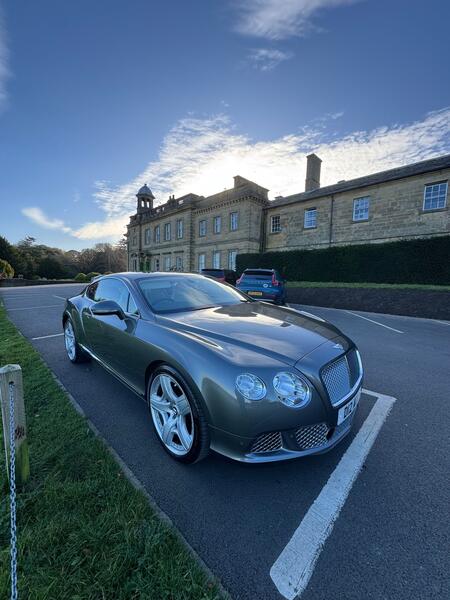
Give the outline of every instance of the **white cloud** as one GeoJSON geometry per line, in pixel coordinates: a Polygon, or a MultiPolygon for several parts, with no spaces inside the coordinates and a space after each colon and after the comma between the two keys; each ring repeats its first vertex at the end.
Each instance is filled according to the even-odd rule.
{"type": "Polygon", "coordinates": [[[273,69],[282,62],[289,59],[294,55],[290,52],[285,52],[277,49],[263,48],[258,48],[250,51],[248,58],[251,65],[255,68],[262,71],[268,71],[273,69]]]}
{"type": "Polygon", "coordinates": [[[6,99],[6,86],[5,88],[6,81],[9,75],[8,65],[8,52],[6,40],[6,31],[3,22],[1,7],[0,8],[0,109],[4,103],[6,99]]]}
{"type": "Polygon", "coordinates": [[[117,187],[111,187],[105,182],[98,182],[97,203],[112,219],[135,211],[135,193],[144,182],[148,183],[157,199],[156,203],[165,201],[170,193],[179,196],[191,192],[206,196],[232,186],[232,176],[238,174],[253,180],[270,189],[273,196],[293,194],[303,190],[306,166],[306,154],[315,151],[322,159],[322,185],[334,183],[342,179],[349,179],[426,159],[450,151],[450,107],[427,115],[424,119],[412,123],[381,127],[370,131],[359,131],[340,137],[330,137],[327,128],[341,113],[330,114],[327,120],[319,120],[311,127],[306,127],[298,133],[287,135],[277,139],[255,142],[246,136],[236,133],[230,121],[223,115],[207,119],[182,119],[164,139],[158,160],[150,163],[145,170],[129,182],[117,187]]]}
{"type": "Polygon", "coordinates": [[[166,201],[170,193],[178,197],[190,192],[206,196],[233,186],[232,176],[239,174],[271,190],[270,197],[303,192],[306,166],[306,155],[314,150],[322,159],[322,185],[328,185],[343,179],[349,179],[422,160],[450,152],[450,108],[428,114],[424,119],[411,123],[381,127],[368,131],[357,131],[344,136],[330,136],[329,129],[335,126],[339,113],[331,114],[296,133],[271,140],[253,141],[247,136],[237,133],[229,119],[223,115],[205,119],[187,118],[182,120],[171,130],[163,141],[159,157],[134,178],[120,186],[112,187],[105,182],[98,182],[95,196],[97,205],[105,214],[105,218],[71,229],[57,219],[48,219],[42,212],[24,213],[42,226],[70,229],[66,232],[79,239],[100,240],[115,240],[123,234],[130,214],[135,213],[136,201],[135,194],[143,183],[148,182],[156,198],[156,204],[166,201]]]}
{"type": "Polygon", "coordinates": [[[89,222],[77,229],[72,231],[71,232],[73,236],[79,239],[94,240],[116,240],[124,234],[126,230],[126,226],[129,220],[128,214],[116,217],[110,217],[102,221],[93,222],[89,222]]]}
{"type": "Polygon", "coordinates": [[[238,11],[238,21],[235,27],[238,32],[246,35],[260,37],[273,40],[285,39],[294,36],[304,36],[313,28],[312,19],[320,10],[355,3],[361,0],[246,0],[240,4],[238,11]]]}
{"type": "Polygon", "coordinates": [[[23,214],[36,224],[43,228],[56,230],[58,229],[66,233],[71,233],[71,229],[65,225],[64,221],[56,218],[53,219],[46,216],[44,212],[38,207],[27,207],[20,210],[23,214]]]}

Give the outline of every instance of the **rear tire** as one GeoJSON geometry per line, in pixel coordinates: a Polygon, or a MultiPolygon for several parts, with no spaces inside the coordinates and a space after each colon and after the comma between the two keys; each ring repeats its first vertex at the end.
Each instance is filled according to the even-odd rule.
{"type": "Polygon", "coordinates": [[[197,462],[205,458],[209,454],[210,440],[208,426],[200,402],[186,381],[177,370],[168,365],[162,365],[154,371],[147,385],[147,402],[152,422],[157,438],[167,453],[176,460],[183,463],[190,464],[197,462]]]}
{"type": "Polygon", "coordinates": [[[64,323],[64,339],[67,356],[72,363],[79,363],[89,361],[90,357],[83,351],[77,342],[72,320],[69,316],[64,323]]]}

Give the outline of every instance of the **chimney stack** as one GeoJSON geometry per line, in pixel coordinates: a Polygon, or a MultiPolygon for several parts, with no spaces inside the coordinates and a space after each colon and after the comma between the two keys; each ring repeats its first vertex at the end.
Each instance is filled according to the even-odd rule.
{"type": "Polygon", "coordinates": [[[321,159],[315,154],[313,153],[307,156],[307,165],[305,185],[305,192],[311,191],[320,188],[320,181],[321,159]]]}

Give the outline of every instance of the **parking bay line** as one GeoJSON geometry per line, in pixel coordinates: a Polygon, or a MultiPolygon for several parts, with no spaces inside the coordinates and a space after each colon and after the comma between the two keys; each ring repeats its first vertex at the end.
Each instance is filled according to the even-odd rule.
{"type": "Polygon", "coordinates": [[[54,298],[57,298],[65,301],[67,299],[66,297],[62,297],[57,295],[53,295],[54,298]]]}
{"type": "Polygon", "coordinates": [[[61,307],[60,303],[59,305],[50,305],[38,306],[28,307],[12,308],[8,308],[7,310],[8,312],[13,311],[29,310],[33,310],[47,308],[52,308],[56,307],[61,308],[61,307]]]}
{"type": "Polygon", "coordinates": [[[41,336],[31,338],[31,340],[40,340],[44,339],[57,337],[62,336],[64,335],[63,331],[62,333],[53,334],[41,336]]]}
{"type": "Polygon", "coordinates": [[[347,313],[365,320],[395,332],[401,334],[405,333],[404,332],[376,321],[358,314],[348,310],[345,310],[347,313]]]}
{"type": "Polygon", "coordinates": [[[369,414],[358,432],[314,502],[311,506],[292,537],[271,568],[270,575],[278,590],[285,599],[292,600],[301,595],[306,588],[313,573],[315,565],[354,483],[381,428],[393,406],[395,398],[363,389],[363,393],[376,397],[377,399],[369,414]]]}

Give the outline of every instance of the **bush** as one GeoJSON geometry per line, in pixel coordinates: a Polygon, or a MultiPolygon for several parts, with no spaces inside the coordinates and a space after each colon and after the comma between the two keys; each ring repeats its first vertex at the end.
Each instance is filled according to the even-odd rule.
{"type": "Polygon", "coordinates": [[[76,282],[83,283],[84,283],[90,280],[87,279],[87,275],[83,273],[78,273],[74,278],[76,282]]]}
{"type": "Polygon", "coordinates": [[[89,282],[95,277],[97,277],[101,275],[101,273],[97,272],[91,272],[89,273],[88,273],[86,277],[87,277],[87,281],[89,282]]]}
{"type": "Polygon", "coordinates": [[[410,240],[379,244],[351,245],[315,250],[298,250],[279,252],[269,252],[258,254],[239,254],[237,258],[237,269],[240,273],[247,268],[275,268],[287,279],[293,281],[323,281],[344,282],[438,284],[445,285],[450,284],[450,235],[436,238],[410,240]]]}
{"type": "Polygon", "coordinates": [[[0,259],[0,279],[11,278],[14,276],[14,270],[10,263],[3,259],[0,259]]]}

